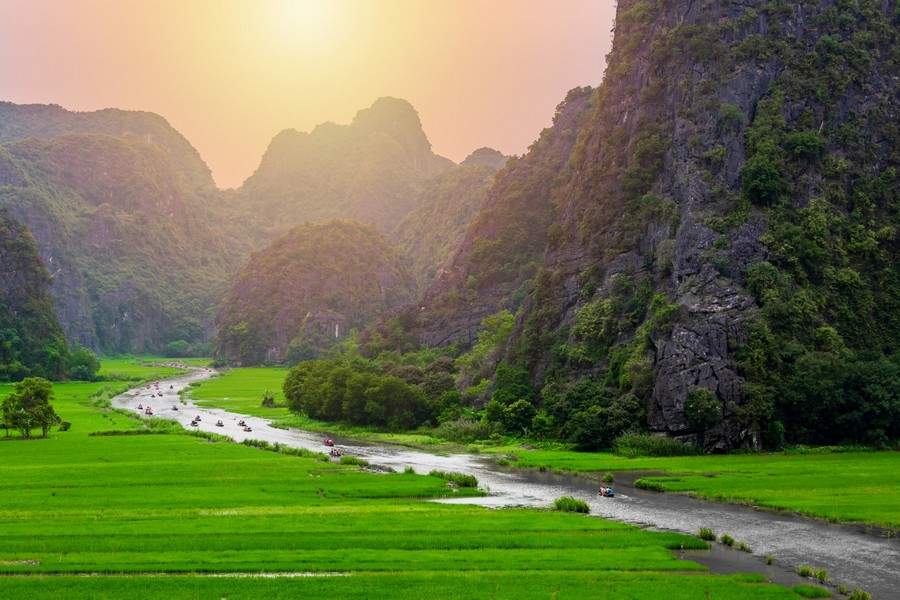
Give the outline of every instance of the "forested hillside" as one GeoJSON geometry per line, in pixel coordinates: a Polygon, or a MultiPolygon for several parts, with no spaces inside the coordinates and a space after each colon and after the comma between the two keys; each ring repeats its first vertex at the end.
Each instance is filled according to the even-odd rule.
{"type": "Polygon", "coordinates": [[[578,90],[563,104],[554,125],[525,157],[505,167],[482,214],[475,220],[449,269],[427,290],[423,309],[411,313],[420,340],[433,345],[472,339],[479,318],[505,307],[519,312],[516,329],[504,347],[506,364],[526,370],[539,393],[534,399],[542,426],[558,437],[603,447],[621,432],[621,411],[646,411],[645,427],[713,450],[797,442],[882,442],[900,437],[900,382],[896,341],[900,336],[900,278],[898,274],[898,13],[894,1],[658,2],[623,0],[619,2],[614,44],[603,85],[591,94],[578,90]],[[548,140],[569,138],[572,142],[547,153],[548,140]]]}
{"type": "Polygon", "coordinates": [[[422,191],[411,210],[400,222],[393,237],[412,262],[412,268],[420,288],[424,289],[434,278],[444,262],[453,255],[473,218],[479,213],[496,173],[509,158],[494,150],[483,148],[474,152],[457,167],[434,176],[427,180],[422,191]]]}
{"type": "Polygon", "coordinates": [[[198,193],[210,193],[216,190],[210,171],[195,148],[161,116],[149,112],[108,109],[90,112],[69,111],[57,105],[18,105],[8,102],[0,102],[0,143],[33,137],[51,138],[70,133],[100,133],[122,137],[132,137],[160,147],[169,157],[184,187],[198,193]]]}
{"type": "Polygon", "coordinates": [[[226,205],[229,213],[245,221],[252,229],[251,233],[259,248],[289,228],[310,221],[316,222],[334,218],[347,218],[377,225],[386,235],[393,232],[401,218],[410,211],[427,178],[454,166],[452,162],[433,154],[416,112],[407,101],[391,98],[380,98],[370,108],[360,110],[350,125],[322,124],[309,133],[292,130],[281,131],[272,141],[257,170],[236,193],[227,197],[226,205]]]}
{"type": "Polygon", "coordinates": [[[236,269],[236,254],[209,225],[196,207],[197,196],[185,188],[185,178],[177,173],[170,157],[157,146],[135,137],[97,134],[67,134],[54,138],[29,138],[0,145],[0,202],[31,230],[56,283],[52,287],[57,313],[70,341],[104,352],[134,352],[159,351],[169,342],[180,340],[190,343],[202,341],[230,274],[236,269]]]}
{"type": "Polygon", "coordinates": [[[218,334],[216,346],[217,354],[236,364],[259,364],[266,360],[280,362],[312,358],[346,336],[352,328],[362,329],[383,313],[395,307],[416,300],[415,281],[406,268],[402,256],[373,226],[347,220],[336,220],[320,224],[307,224],[293,229],[250,258],[223,302],[217,318],[218,334]]]}
{"type": "Polygon", "coordinates": [[[34,238],[26,228],[16,220],[7,208],[0,206],[0,381],[16,381],[33,376],[57,379],[67,373],[70,354],[69,347],[53,309],[53,301],[48,291],[50,276],[40,258],[34,238]]]}

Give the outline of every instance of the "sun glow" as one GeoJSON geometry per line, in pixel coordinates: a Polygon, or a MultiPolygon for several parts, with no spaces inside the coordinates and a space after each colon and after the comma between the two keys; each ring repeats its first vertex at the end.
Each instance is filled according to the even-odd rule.
{"type": "Polygon", "coordinates": [[[334,33],[340,21],[340,3],[333,0],[271,0],[267,5],[266,25],[270,36],[269,42],[282,47],[284,50],[301,51],[314,51],[328,45],[328,40],[334,33]]]}

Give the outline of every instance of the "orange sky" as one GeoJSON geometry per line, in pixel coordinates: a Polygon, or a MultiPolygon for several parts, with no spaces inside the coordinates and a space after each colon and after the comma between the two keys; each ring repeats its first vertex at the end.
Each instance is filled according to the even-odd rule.
{"type": "Polygon", "coordinates": [[[508,154],[522,154],[550,122],[555,108],[572,86],[600,84],[616,6],[614,0],[0,0],[0,99],[20,103],[55,103],[71,110],[94,110],[109,107],[150,111],[162,115],[200,151],[220,187],[237,187],[255,170],[271,138],[285,127],[308,131],[320,122],[350,123],[355,113],[383,95],[407,99],[417,110],[435,152],[458,162],[478,147],[489,146],[508,154]]]}

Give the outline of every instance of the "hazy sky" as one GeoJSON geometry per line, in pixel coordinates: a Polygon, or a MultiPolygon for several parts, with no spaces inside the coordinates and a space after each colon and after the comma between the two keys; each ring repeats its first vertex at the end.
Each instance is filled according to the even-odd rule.
{"type": "Polygon", "coordinates": [[[508,154],[522,154],[551,121],[555,108],[571,87],[600,84],[610,43],[615,0],[0,0],[0,99],[20,103],[55,103],[71,110],[87,111],[110,107],[149,111],[162,115],[198,149],[220,187],[237,187],[255,170],[271,138],[286,127],[306,131],[323,122],[350,123],[355,113],[383,95],[407,99],[417,110],[434,151],[457,162],[479,147],[490,146],[508,154]]]}

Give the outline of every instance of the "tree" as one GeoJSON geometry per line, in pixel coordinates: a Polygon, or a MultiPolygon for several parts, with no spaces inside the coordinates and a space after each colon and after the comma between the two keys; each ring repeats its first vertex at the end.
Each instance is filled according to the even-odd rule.
{"type": "Polygon", "coordinates": [[[6,429],[13,428],[18,430],[25,438],[30,438],[30,433],[33,428],[40,427],[42,431],[42,436],[46,436],[51,426],[59,421],[58,417],[50,404],[53,394],[52,383],[46,379],[34,377],[25,379],[15,385],[15,390],[2,402],[2,414],[6,429]]]}
{"type": "Polygon", "coordinates": [[[688,393],[684,406],[685,415],[689,423],[694,427],[701,430],[706,430],[720,420],[722,416],[722,412],[721,403],[711,391],[705,388],[697,388],[688,393]]]}
{"type": "Polygon", "coordinates": [[[71,379],[82,381],[92,381],[95,377],[101,366],[100,360],[94,352],[76,343],[76,344],[70,355],[69,366],[69,374],[71,379]]]}

